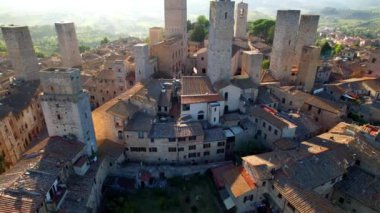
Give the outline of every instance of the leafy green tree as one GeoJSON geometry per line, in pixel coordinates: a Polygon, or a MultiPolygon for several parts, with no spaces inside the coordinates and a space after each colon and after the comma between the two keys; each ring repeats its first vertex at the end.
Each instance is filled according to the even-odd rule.
{"type": "Polygon", "coordinates": [[[332,57],[331,56],[333,52],[333,49],[329,43],[329,42],[325,40],[320,40],[322,41],[319,41],[317,45],[320,47],[321,47],[321,57],[326,58],[332,57]]]}
{"type": "Polygon", "coordinates": [[[207,18],[203,15],[199,16],[198,16],[197,20],[197,24],[202,25],[206,30],[209,26],[209,20],[207,20],[207,18]]]}
{"type": "Polygon", "coordinates": [[[88,46],[84,45],[80,45],[79,47],[80,53],[83,53],[90,50],[91,48],[88,46]]]}
{"type": "Polygon", "coordinates": [[[104,37],[103,40],[101,40],[100,44],[103,45],[109,43],[109,39],[106,37],[104,37]]]}
{"type": "Polygon", "coordinates": [[[274,20],[264,19],[260,19],[253,22],[249,22],[248,25],[248,30],[250,34],[250,35],[257,36],[264,39],[265,40],[269,43],[271,44],[273,42],[275,26],[275,22],[274,20]]]}
{"type": "Polygon", "coordinates": [[[187,20],[187,32],[191,31],[192,29],[193,31],[193,25],[190,20],[187,20]]]}
{"type": "Polygon", "coordinates": [[[343,47],[343,45],[342,44],[339,44],[335,45],[334,49],[334,53],[337,54],[338,54],[342,51],[343,47]]]}
{"type": "Polygon", "coordinates": [[[203,42],[206,36],[206,33],[203,26],[197,23],[196,22],[194,29],[191,31],[190,38],[191,41],[202,42],[203,42]]]}
{"type": "Polygon", "coordinates": [[[268,59],[264,59],[262,63],[262,69],[269,69],[270,65],[270,61],[268,59]]]}

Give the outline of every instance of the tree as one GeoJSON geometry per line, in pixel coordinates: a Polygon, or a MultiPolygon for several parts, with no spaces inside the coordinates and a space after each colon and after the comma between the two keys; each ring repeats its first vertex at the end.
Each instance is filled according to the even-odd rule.
{"type": "Polygon", "coordinates": [[[268,59],[264,59],[262,63],[262,69],[269,69],[270,65],[270,61],[268,59]]]}
{"type": "Polygon", "coordinates": [[[339,44],[335,45],[334,49],[334,53],[337,54],[338,54],[342,51],[343,47],[343,45],[342,44],[339,44]]]}
{"type": "Polygon", "coordinates": [[[187,32],[191,31],[193,28],[193,26],[190,20],[187,20],[187,32]]]}
{"type": "Polygon", "coordinates": [[[257,36],[264,39],[265,40],[269,43],[271,44],[273,42],[275,26],[275,21],[273,20],[264,19],[260,19],[253,22],[249,22],[248,25],[248,30],[250,34],[250,35],[257,36]]]}
{"type": "Polygon", "coordinates": [[[198,16],[197,20],[197,24],[202,25],[206,30],[209,26],[209,22],[205,16],[203,15],[199,16],[198,16]]]}
{"type": "Polygon", "coordinates": [[[101,40],[100,44],[103,45],[109,43],[109,41],[107,37],[104,37],[103,40],[101,40]]]}
{"type": "Polygon", "coordinates": [[[6,48],[5,45],[1,40],[0,42],[0,52],[6,52],[6,48]]]}
{"type": "Polygon", "coordinates": [[[321,47],[321,55],[322,57],[327,58],[331,57],[331,56],[333,49],[329,43],[328,41],[324,41],[321,47]]]}
{"type": "Polygon", "coordinates": [[[206,33],[203,26],[197,23],[196,22],[194,29],[191,31],[190,38],[191,41],[202,42],[203,42],[206,36],[206,33]]]}
{"type": "Polygon", "coordinates": [[[91,48],[88,46],[84,45],[80,45],[79,47],[80,53],[83,53],[90,50],[91,48]]]}

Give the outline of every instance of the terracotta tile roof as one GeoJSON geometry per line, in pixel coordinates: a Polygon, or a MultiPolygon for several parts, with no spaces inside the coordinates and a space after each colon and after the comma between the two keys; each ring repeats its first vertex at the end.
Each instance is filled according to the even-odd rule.
{"type": "Polygon", "coordinates": [[[270,112],[267,110],[261,107],[254,107],[252,110],[252,116],[257,117],[264,120],[274,126],[278,128],[295,128],[296,126],[296,125],[289,121],[277,115],[275,114],[277,113],[270,112]]]}
{"type": "Polygon", "coordinates": [[[175,138],[182,137],[199,136],[204,135],[204,132],[202,126],[200,122],[192,122],[190,123],[179,124],[175,123],[157,123],[152,125],[152,128],[149,135],[150,138],[175,138]]]}
{"type": "Polygon", "coordinates": [[[216,185],[218,189],[223,189],[221,188],[225,187],[225,186],[223,178],[223,174],[227,171],[235,167],[232,162],[230,162],[226,165],[224,165],[216,168],[212,168],[211,170],[213,177],[214,182],[216,185]]]}
{"type": "Polygon", "coordinates": [[[341,112],[341,108],[337,103],[315,96],[314,96],[310,98],[305,100],[305,104],[308,104],[321,109],[324,110],[337,114],[343,113],[341,112]]]}
{"type": "Polygon", "coordinates": [[[209,95],[193,96],[181,96],[181,103],[184,104],[204,103],[212,102],[223,101],[223,98],[218,94],[213,94],[209,95]]]}
{"type": "Polygon", "coordinates": [[[130,118],[139,110],[139,107],[133,104],[126,101],[119,100],[116,104],[109,108],[106,112],[111,114],[125,119],[130,118]]]}
{"type": "Polygon", "coordinates": [[[188,95],[194,96],[210,94],[216,94],[216,92],[213,88],[210,79],[206,76],[185,76],[181,78],[182,86],[182,90],[181,95],[183,95],[190,96],[188,95]]]}
{"type": "Polygon", "coordinates": [[[312,191],[299,188],[288,184],[282,185],[274,181],[274,186],[281,194],[298,212],[307,213],[317,213],[321,212],[328,213],[334,213],[338,211],[336,210],[330,202],[312,191]]]}
{"type": "Polygon", "coordinates": [[[225,185],[226,188],[230,189],[230,191],[234,194],[232,195],[236,198],[252,190],[256,187],[255,184],[254,180],[252,178],[243,167],[235,167],[223,173],[223,178],[225,185]]]}

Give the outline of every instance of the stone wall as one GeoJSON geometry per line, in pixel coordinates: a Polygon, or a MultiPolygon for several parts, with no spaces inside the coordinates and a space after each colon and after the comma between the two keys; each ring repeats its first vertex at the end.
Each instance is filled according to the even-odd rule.
{"type": "Polygon", "coordinates": [[[82,59],[80,54],[78,42],[76,33],[74,23],[55,23],[55,27],[58,39],[58,44],[63,66],[66,67],[76,67],[81,65],[82,63],[82,59]]]}

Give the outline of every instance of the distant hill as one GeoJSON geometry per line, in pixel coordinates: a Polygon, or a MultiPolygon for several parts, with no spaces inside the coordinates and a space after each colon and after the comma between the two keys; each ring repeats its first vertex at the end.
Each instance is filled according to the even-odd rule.
{"type": "Polygon", "coordinates": [[[365,36],[369,38],[380,38],[380,7],[371,9],[363,10],[338,9],[329,7],[321,10],[318,14],[321,14],[321,18],[320,27],[334,27],[339,29],[350,35],[354,35],[365,36]]]}

